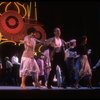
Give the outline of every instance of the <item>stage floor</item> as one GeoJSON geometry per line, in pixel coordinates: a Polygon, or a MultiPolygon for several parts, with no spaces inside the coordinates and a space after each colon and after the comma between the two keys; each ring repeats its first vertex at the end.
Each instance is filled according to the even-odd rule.
{"type": "MultiPolygon", "coordinates": [[[[67,88],[56,87],[52,86],[52,89],[48,89],[48,88],[44,86],[38,87],[30,86],[26,86],[26,89],[25,90],[53,90],[51,91],[56,90],[72,90],[70,91],[75,90],[100,90],[100,87],[94,87],[90,88],[86,87],[81,87],[77,89],[73,87],[65,87],[67,88]]],[[[20,86],[0,86],[0,91],[3,90],[23,90],[20,86]]]]}
{"type": "Polygon", "coordinates": [[[69,87],[66,88],[66,89],[55,87],[51,88],[53,89],[48,89],[45,87],[38,88],[31,86],[27,86],[25,90],[24,91],[21,87],[17,86],[0,86],[0,98],[7,99],[20,99],[18,100],[23,99],[50,99],[48,98],[53,99],[66,99],[64,98],[68,99],[66,98],[71,99],[91,99],[89,98],[94,99],[98,99],[100,100],[100,87],[92,87],[92,89],[85,87],[81,87],[78,89],[73,88],[69,87]]]}

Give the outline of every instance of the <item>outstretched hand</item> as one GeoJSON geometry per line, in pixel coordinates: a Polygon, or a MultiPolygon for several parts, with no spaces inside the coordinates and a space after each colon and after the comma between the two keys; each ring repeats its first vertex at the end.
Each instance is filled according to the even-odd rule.
{"type": "Polygon", "coordinates": [[[91,69],[95,70],[96,68],[96,66],[95,66],[91,69]]]}

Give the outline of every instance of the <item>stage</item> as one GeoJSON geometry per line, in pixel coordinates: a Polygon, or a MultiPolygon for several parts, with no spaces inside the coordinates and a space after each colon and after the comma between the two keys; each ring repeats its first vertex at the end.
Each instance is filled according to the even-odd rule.
{"type": "Polygon", "coordinates": [[[68,87],[65,89],[56,87],[52,87],[52,89],[48,89],[45,87],[38,88],[31,86],[27,86],[26,89],[22,90],[24,89],[22,89],[18,86],[0,86],[0,98],[5,99],[20,99],[18,100],[23,99],[50,99],[48,98],[53,99],[66,99],[64,98],[68,99],[66,98],[71,99],[91,99],[89,98],[94,99],[99,99],[100,97],[100,87],[92,87],[92,89],[90,88],[85,87],[81,87],[78,89],[70,87],[68,87]]]}

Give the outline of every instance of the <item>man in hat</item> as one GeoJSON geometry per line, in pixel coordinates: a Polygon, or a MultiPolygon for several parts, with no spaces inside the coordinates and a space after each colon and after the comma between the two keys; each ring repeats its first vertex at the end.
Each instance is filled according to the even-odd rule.
{"type": "Polygon", "coordinates": [[[75,65],[77,57],[76,46],[76,39],[73,39],[69,41],[69,47],[70,48],[66,49],[65,53],[66,51],[66,60],[67,74],[67,85],[70,86],[74,86],[74,82],[75,72],[74,68],[75,70],[75,65]]]}

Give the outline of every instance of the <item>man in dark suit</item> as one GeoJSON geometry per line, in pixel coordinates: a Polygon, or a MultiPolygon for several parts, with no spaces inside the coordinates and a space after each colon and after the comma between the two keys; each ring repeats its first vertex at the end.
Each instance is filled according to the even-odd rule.
{"type": "Polygon", "coordinates": [[[64,82],[63,86],[65,89],[66,85],[66,81],[67,77],[66,74],[67,76],[66,71],[67,73],[66,64],[64,60],[65,58],[65,48],[67,43],[62,39],[61,39],[60,35],[61,37],[61,32],[60,28],[56,27],[54,30],[54,37],[51,38],[46,41],[46,43],[50,51],[50,55],[51,65],[51,69],[48,80],[47,84],[47,88],[53,88],[51,87],[53,80],[54,76],[56,73],[56,69],[57,65],[59,65],[61,69],[61,71],[64,77],[64,81],[63,84],[64,82]]]}

